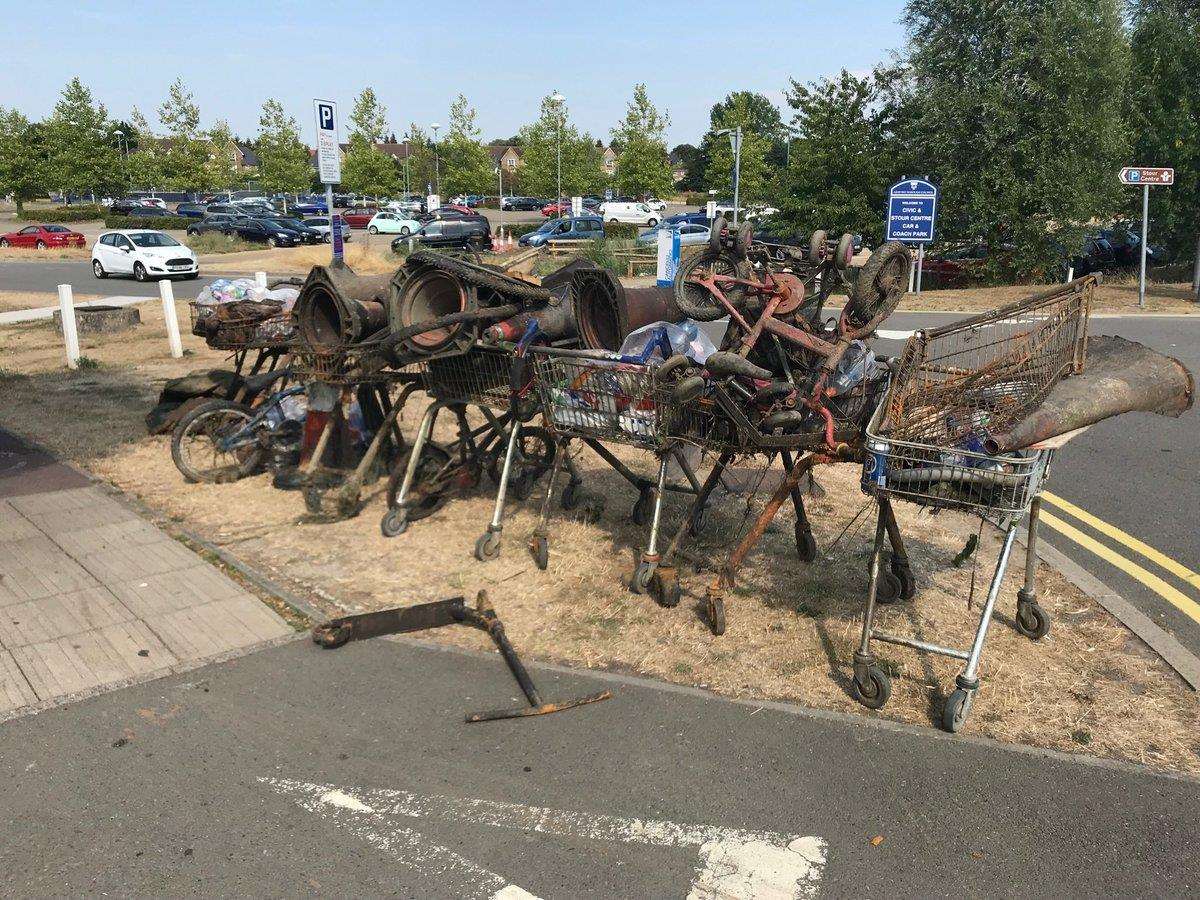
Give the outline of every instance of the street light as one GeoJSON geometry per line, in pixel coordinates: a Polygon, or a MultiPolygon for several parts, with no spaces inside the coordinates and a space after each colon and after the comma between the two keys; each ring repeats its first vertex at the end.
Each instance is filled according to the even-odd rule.
{"type": "Polygon", "coordinates": [[[558,115],[557,116],[556,157],[557,155],[557,187],[556,204],[559,208],[560,215],[562,211],[561,204],[562,195],[561,184],[561,142],[563,122],[562,109],[562,105],[565,100],[564,96],[556,90],[550,97],[551,101],[555,104],[558,115]]]}
{"type": "Polygon", "coordinates": [[[716,132],[714,136],[729,135],[734,156],[733,189],[733,220],[732,224],[736,226],[738,213],[739,201],[740,159],[740,153],[742,141],[742,130],[741,126],[731,129],[723,129],[716,132]]]}
{"type": "Polygon", "coordinates": [[[440,128],[440,124],[435,123],[430,126],[434,136],[435,162],[435,192],[440,198],[440,161],[438,147],[437,134],[440,128]]]}

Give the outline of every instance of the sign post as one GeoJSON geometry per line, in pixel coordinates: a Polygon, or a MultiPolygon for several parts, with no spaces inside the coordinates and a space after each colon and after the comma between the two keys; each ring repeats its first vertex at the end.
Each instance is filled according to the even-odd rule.
{"type": "Polygon", "coordinates": [[[344,264],[344,247],[342,233],[334,217],[333,193],[332,186],[341,182],[341,164],[337,131],[336,103],[332,101],[314,99],[317,134],[317,157],[319,177],[326,187],[326,211],[330,226],[332,250],[332,266],[340,269],[344,264]]]}
{"type": "Polygon", "coordinates": [[[919,245],[915,279],[915,291],[920,294],[924,252],[925,245],[933,242],[939,193],[938,188],[926,179],[905,179],[891,186],[888,196],[888,210],[885,240],[919,245]]]}
{"type": "Polygon", "coordinates": [[[1139,287],[1139,308],[1145,308],[1145,284],[1148,232],[1149,190],[1151,186],[1169,186],[1173,184],[1174,170],[1169,167],[1123,167],[1119,174],[1119,181],[1125,185],[1142,186],[1143,192],[1139,287]]]}
{"type": "Polygon", "coordinates": [[[709,200],[706,204],[706,215],[710,222],[715,221],[716,213],[717,201],[713,200],[709,200]]]}
{"type": "Polygon", "coordinates": [[[573,196],[570,198],[571,208],[571,216],[576,217],[583,215],[583,200],[581,196],[573,196]]]}
{"type": "Polygon", "coordinates": [[[660,228],[657,233],[657,287],[668,287],[673,284],[680,260],[681,252],[680,235],[678,230],[674,229],[660,228]]]}

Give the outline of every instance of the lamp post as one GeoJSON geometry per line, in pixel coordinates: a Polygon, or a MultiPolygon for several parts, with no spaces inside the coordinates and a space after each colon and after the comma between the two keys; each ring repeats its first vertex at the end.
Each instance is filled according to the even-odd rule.
{"type": "Polygon", "coordinates": [[[733,225],[737,225],[739,202],[740,160],[740,155],[742,140],[742,129],[740,125],[732,129],[723,129],[716,132],[716,137],[725,134],[729,135],[734,156],[733,187],[733,225]]]}
{"type": "Polygon", "coordinates": [[[498,178],[498,186],[499,192],[498,201],[500,221],[500,233],[503,237],[504,219],[502,166],[502,162],[497,164],[496,171],[498,178]]]}
{"type": "Polygon", "coordinates": [[[562,197],[561,182],[561,142],[563,122],[562,107],[565,97],[557,91],[550,98],[555,104],[557,113],[556,122],[557,127],[556,146],[557,168],[557,187],[556,204],[558,204],[561,214],[561,201],[562,197]]]}
{"type": "Polygon", "coordinates": [[[435,123],[430,126],[434,136],[435,164],[435,192],[440,197],[440,162],[437,135],[441,124],[435,123]]]}

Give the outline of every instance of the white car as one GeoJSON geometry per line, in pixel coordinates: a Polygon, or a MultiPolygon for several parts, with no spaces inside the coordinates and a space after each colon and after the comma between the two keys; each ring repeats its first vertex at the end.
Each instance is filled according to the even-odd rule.
{"type": "Polygon", "coordinates": [[[643,202],[647,207],[656,212],[661,212],[667,207],[665,202],[653,197],[648,197],[643,202]]]}
{"type": "Polygon", "coordinates": [[[172,237],[160,231],[135,229],[103,232],[92,249],[92,266],[95,277],[101,279],[114,275],[132,275],[137,282],[178,276],[194,280],[199,274],[198,262],[195,253],[172,237]]]}
{"type": "Polygon", "coordinates": [[[600,205],[600,214],[606,222],[634,224],[654,228],[660,220],[660,215],[644,203],[636,202],[606,202],[600,205]]]}
{"type": "MultiPolygon", "coordinates": [[[[320,233],[325,243],[332,243],[332,231],[328,217],[309,217],[303,219],[303,224],[320,233]]],[[[339,222],[343,242],[349,242],[352,238],[352,232],[350,226],[339,216],[335,216],[339,222]]]]}
{"type": "Polygon", "coordinates": [[[409,236],[421,228],[421,223],[398,212],[383,211],[374,215],[368,224],[367,230],[371,234],[383,233],[388,234],[398,234],[402,236],[409,236]]]}

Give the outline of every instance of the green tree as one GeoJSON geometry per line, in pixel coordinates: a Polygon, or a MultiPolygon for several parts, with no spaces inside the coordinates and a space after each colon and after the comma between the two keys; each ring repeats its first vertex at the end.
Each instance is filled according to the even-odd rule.
{"type": "Polygon", "coordinates": [[[619,148],[616,164],[615,182],[618,189],[625,194],[663,196],[673,193],[674,180],[665,142],[665,132],[670,123],[669,116],[659,112],[649,99],[645,84],[638,83],[624,118],[612,131],[613,149],[619,148]]]}
{"type": "Polygon", "coordinates": [[[120,188],[121,172],[119,156],[110,142],[111,123],[104,105],[96,102],[90,90],[75,76],[65,87],[50,117],[45,124],[45,137],[47,153],[47,185],[68,194],[90,194],[102,195],[120,188]]]}
{"type": "Polygon", "coordinates": [[[0,196],[12,196],[19,214],[23,211],[25,202],[45,194],[45,176],[46,166],[44,142],[40,127],[30,121],[17,110],[6,110],[0,106],[0,196]]]}
{"type": "Polygon", "coordinates": [[[379,150],[374,143],[384,141],[387,132],[386,109],[379,101],[372,88],[366,87],[356,99],[350,117],[350,127],[349,146],[343,163],[342,186],[354,192],[373,196],[388,195],[396,192],[399,182],[394,159],[379,150]]]}
{"type": "Polygon", "coordinates": [[[130,117],[130,132],[126,156],[124,161],[128,184],[132,187],[142,189],[153,189],[162,186],[164,182],[163,161],[163,147],[153,134],[148,122],[138,108],[133,107],[130,117]]]}
{"type": "MultiPolygon", "coordinates": [[[[218,120],[208,132],[209,152],[205,165],[204,184],[205,188],[212,191],[228,191],[238,186],[242,180],[234,159],[235,145],[235,138],[229,125],[223,120],[218,120]]],[[[307,167],[307,152],[305,152],[305,162],[307,167]]]]}
{"type": "MultiPolygon", "coordinates": [[[[1137,0],[1132,5],[1131,70],[1125,101],[1125,113],[1132,139],[1132,152],[1125,158],[1129,164],[1173,166],[1176,180],[1172,187],[1151,191],[1151,241],[1165,244],[1172,253],[1190,257],[1200,233],[1200,6],[1189,0],[1137,0]]],[[[1130,217],[1141,225],[1141,192],[1125,189],[1130,217]]]]}
{"type": "Polygon", "coordinates": [[[162,159],[162,172],[165,186],[177,190],[189,190],[206,189],[210,187],[206,180],[210,153],[209,141],[200,128],[200,113],[192,95],[186,88],[181,79],[177,78],[169,87],[167,100],[158,108],[158,115],[166,136],[166,150],[162,159]]]}
{"type": "Polygon", "coordinates": [[[705,164],[703,155],[699,147],[686,143],[677,145],[671,150],[671,156],[685,172],[683,179],[676,185],[677,189],[684,191],[701,191],[705,189],[704,175],[705,164]]]}
{"type": "Polygon", "coordinates": [[[313,170],[309,161],[308,148],[301,140],[298,126],[294,117],[287,115],[281,103],[274,99],[268,99],[263,105],[260,113],[257,152],[259,159],[258,179],[262,189],[270,193],[297,193],[308,189],[312,182],[313,170]]]}
{"type": "Polygon", "coordinates": [[[918,174],[931,174],[942,189],[939,218],[941,238],[980,239],[1003,253],[992,255],[994,272],[1008,277],[1056,275],[1062,255],[1075,249],[1086,222],[1111,215],[1121,199],[1115,173],[1126,153],[1126,134],[1120,108],[1130,59],[1118,0],[1012,0],[999,4],[980,4],[974,0],[909,0],[905,21],[910,39],[911,82],[920,108],[912,123],[920,151],[918,174]]]}
{"type": "Polygon", "coordinates": [[[881,86],[875,73],[861,78],[843,70],[837,78],[822,80],[803,85],[793,80],[787,94],[788,105],[795,111],[792,124],[795,135],[787,154],[788,163],[781,175],[777,197],[782,216],[800,230],[828,229],[831,233],[843,231],[868,234],[873,241],[881,239],[886,190],[892,178],[895,162],[885,153],[891,107],[881,102],[881,86]]]}
{"type": "Polygon", "coordinates": [[[522,128],[519,134],[523,157],[521,179],[524,190],[543,196],[553,196],[558,185],[559,151],[561,147],[561,185],[564,196],[580,195],[596,190],[604,180],[601,164],[601,156],[592,137],[582,132],[570,122],[565,102],[556,102],[551,94],[541,100],[538,119],[522,128]]]}
{"type": "Polygon", "coordinates": [[[440,144],[441,172],[442,187],[445,193],[452,196],[458,194],[487,194],[496,182],[494,171],[495,165],[489,152],[480,139],[480,130],[475,123],[476,115],[464,95],[459,94],[450,108],[448,132],[440,144]]]}
{"type": "Polygon", "coordinates": [[[772,162],[782,144],[783,127],[779,110],[760,94],[747,91],[736,91],[711,108],[710,127],[704,138],[701,149],[705,160],[704,180],[709,189],[714,189],[732,198],[735,157],[729,135],[717,134],[722,130],[742,127],[742,139],[739,184],[739,202],[746,204],[766,200],[771,191],[776,172],[772,162]]]}
{"type": "Polygon", "coordinates": [[[429,136],[416,123],[411,123],[409,131],[405,138],[405,142],[408,148],[407,160],[401,164],[399,174],[405,190],[420,195],[432,192],[435,175],[435,156],[429,136]]]}

